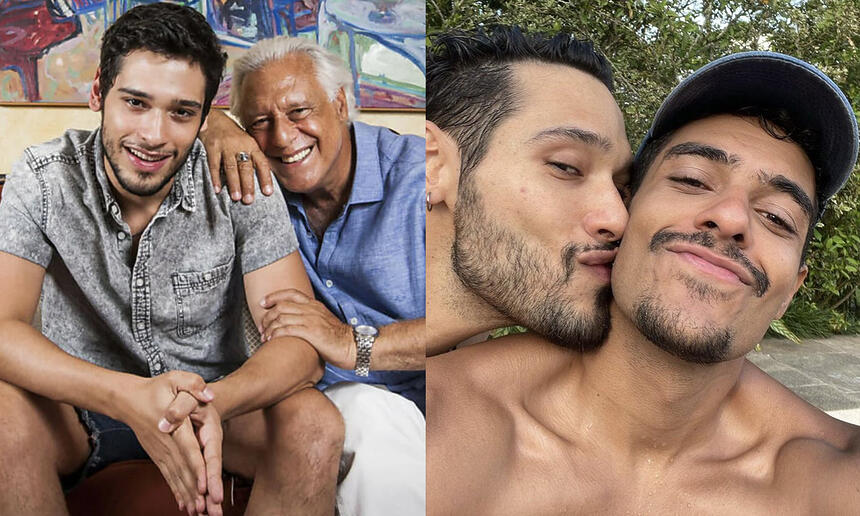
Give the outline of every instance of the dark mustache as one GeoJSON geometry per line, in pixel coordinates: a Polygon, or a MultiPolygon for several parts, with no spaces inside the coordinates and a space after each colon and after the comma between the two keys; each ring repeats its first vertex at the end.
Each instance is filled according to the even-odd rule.
{"type": "Polygon", "coordinates": [[[620,244],[620,240],[608,243],[587,245],[579,243],[571,243],[564,247],[561,252],[561,258],[564,269],[564,283],[568,282],[576,267],[576,257],[583,252],[592,251],[610,251],[616,249],[620,244]]]}
{"type": "Polygon", "coordinates": [[[764,272],[752,264],[735,243],[729,242],[717,249],[716,240],[712,233],[703,231],[690,234],[665,230],[660,230],[652,237],[649,248],[651,252],[655,252],[660,248],[673,241],[678,241],[701,245],[703,247],[714,250],[742,266],[749,271],[754,280],[754,294],[761,298],[770,286],[770,280],[764,272]]]}

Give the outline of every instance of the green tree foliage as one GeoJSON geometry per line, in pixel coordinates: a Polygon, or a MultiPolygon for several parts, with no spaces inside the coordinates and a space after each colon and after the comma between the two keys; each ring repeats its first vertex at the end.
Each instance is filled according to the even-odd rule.
{"type": "MultiPolygon", "coordinates": [[[[427,33],[501,24],[516,24],[530,31],[565,32],[590,41],[611,61],[616,81],[616,97],[624,113],[632,147],[636,149],[660,103],[679,80],[710,61],[730,53],[751,50],[771,50],[790,54],[817,65],[835,81],[850,99],[856,111],[860,103],[860,0],[655,0],[427,0],[427,33]]],[[[809,258],[810,275],[781,323],[772,328],[778,333],[804,336],[860,331],[860,182],[856,169],[847,187],[835,198],[816,231],[809,258]]]]}

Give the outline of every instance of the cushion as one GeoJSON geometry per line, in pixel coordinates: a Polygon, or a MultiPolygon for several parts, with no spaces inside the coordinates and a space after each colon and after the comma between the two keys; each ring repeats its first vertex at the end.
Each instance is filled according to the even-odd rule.
{"type": "MultiPolygon", "coordinates": [[[[71,516],[114,516],[118,515],[133,516],[187,516],[186,512],[180,512],[168,485],[155,465],[149,460],[132,460],[112,464],[90,477],[70,492],[66,497],[68,508],[71,516]]],[[[224,487],[225,499],[222,505],[224,516],[240,516],[244,513],[250,493],[250,485],[227,474],[224,478],[224,487]]]]}

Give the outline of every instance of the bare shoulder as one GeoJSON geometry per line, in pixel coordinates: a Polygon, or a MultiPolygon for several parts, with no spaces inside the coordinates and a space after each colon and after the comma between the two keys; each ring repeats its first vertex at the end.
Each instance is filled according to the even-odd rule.
{"type": "Polygon", "coordinates": [[[545,364],[550,367],[555,347],[532,335],[526,334],[497,339],[427,358],[427,514],[478,513],[486,512],[485,501],[495,490],[493,481],[500,481],[511,462],[515,448],[514,414],[518,411],[523,397],[532,383],[533,371],[545,364]]]}
{"type": "Polygon", "coordinates": [[[499,417],[511,403],[529,389],[535,379],[543,378],[567,352],[533,334],[519,334],[491,340],[428,358],[426,364],[428,409],[432,408],[434,412],[428,419],[428,426],[444,419],[446,428],[450,427],[452,421],[464,424],[486,417],[499,417]]]}
{"type": "Polygon", "coordinates": [[[846,508],[850,507],[855,508],[860,507],[860,428],[846,423],[836,422],[840,428],[833,430],[826,428],[831,421],[822,421],[818,433],[810,429],[804,434],[800,434],[787,441],[780,450],[776,464],[776,475],[786,480],[783,484],[786,490],[802,485],[808,485],[810,505],[816,508],[816,514],[846,514],[846,508]]]}
{"type": "Polygon", "coordinates": [[[755,406],[761,408],[762,424],[768,429],[775,444],[774,479],[786,489],[809,489],[810,497],[820,514],[840,514],[847,507],[860,507],[860,427],[836,419],[810,404],[747,361],[742,377],[750,394],[760,400],[755,406]]]}
{"type": "Polygon", "coordinates": [[[489,340],[428,358],[426,366],[443,375],[452,375],[464,380],[490,380],[506,373],[521,371],[524,364],[528,362],[527,358],[535,353],[543,354],[562,353],[561,349],[533,333],[522,333],[489,340]]]}
{"type": "Polygon", "coordinates": [[[809,403],[751,363],[746,360],[741,377],[741,382],[746,392],[744,396],[751,400],[752,404],[761,409],[760,413],[764,423],[773,431],[773,435],[788,442],[797,438],[811,438],[820,440],[840,449],[847,449],[852,441],[857,438],[860,427],[835,419],[809,403]]]}

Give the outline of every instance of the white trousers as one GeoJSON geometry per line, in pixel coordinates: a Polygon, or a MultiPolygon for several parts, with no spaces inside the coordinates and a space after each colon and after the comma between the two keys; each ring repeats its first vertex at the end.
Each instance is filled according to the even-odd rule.
{"type": "Polygon", "coordinates": [[[383,388],[361,383],[339,383],[323,391],[341,412],[345,425],[344,457],[353,456],[351,467],[338,487],[337,506],[340,516],[423,516],[425,511],[425,422],[422,413],[410,400],[383,388]]]}

